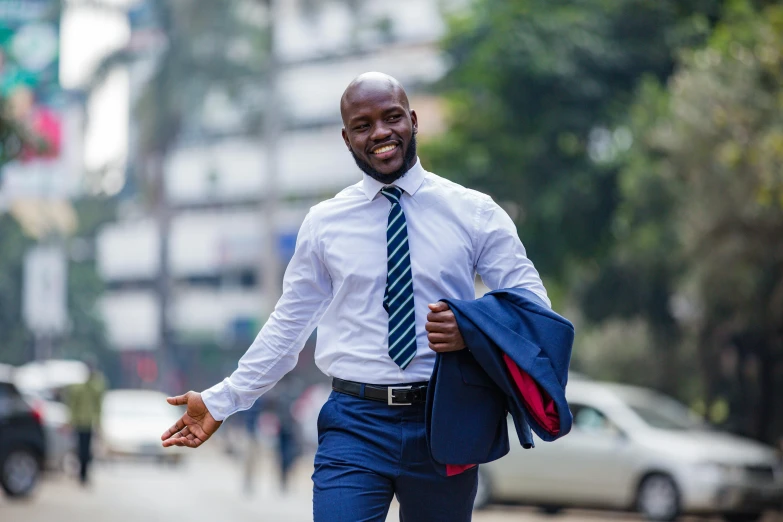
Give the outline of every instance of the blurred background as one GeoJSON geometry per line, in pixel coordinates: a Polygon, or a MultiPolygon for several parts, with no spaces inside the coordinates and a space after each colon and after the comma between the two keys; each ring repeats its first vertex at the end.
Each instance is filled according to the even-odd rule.
{"type": "MultiPolygon", "coordinates": [[[[420,119],[420,156],[426,169],[491,195],[508,211],[558,310],[578,326],[572,364],[574,433],[543,450],[540,464],[526,452],[511,452],[506,468],[486,466],[476,520],[532,520],[565,507],[639,509],[647,518],[670,519],[689,511],[736,520],[757,520],[769,508],[783,508],[783,68],[783,6],[775,0],[28,0],[0,0],[0,477],[9,498],[0,502],[2,520],[126,520],[172,518],[178,511],[184,453],[161,454],[155,439],[178,413],[154,406],[167,394],[204,389],[230,374],[275,305],[300,223],[309,208],[362,177],[342,143],[338,100],[348,82],[363,71],[380,70],[401,80],[420,119]],[[105,385],[94,449],[99,459],[88,491],[73,485],[78,466],[70,389],[87,381],[92,371],[105,385]],[[557,459],[566,462],[541,492],[525,485],[557,459]],[[584,454],[583,483],[561,486],[584,454]],[[25,415],[38,435],[8,435],[25,415]],[[520,487],[504,492],[495,486],[511,467],[525,473],[503,479],[520,487]],[[116,417],[136,419],[132,428],[117,425],[116,417]],[[36,489],[39,464],[49,471],[36,489]]],[[[330,388],[313,363],[314,333],[294,370],[250,412],[231,419],[204,457],[189,459],[187,475],[204,477],[203,494],[216,505],[189,520],[253,516],[276,520],[308,520],[316,414],[330,388]]],[[[572,520],[634,517],[607,511],[567,511],[572,520]]]]}

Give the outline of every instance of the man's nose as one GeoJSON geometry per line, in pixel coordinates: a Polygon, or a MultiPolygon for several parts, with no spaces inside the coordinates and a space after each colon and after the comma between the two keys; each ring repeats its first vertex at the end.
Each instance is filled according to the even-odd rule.
{"type": "Polygon", "coordinates": [[[386,124],[382,122],[375,125],[372,133],[370,137],[372,141],[382,141],[388,138],[392,134],[391,130],[386,124]]]}

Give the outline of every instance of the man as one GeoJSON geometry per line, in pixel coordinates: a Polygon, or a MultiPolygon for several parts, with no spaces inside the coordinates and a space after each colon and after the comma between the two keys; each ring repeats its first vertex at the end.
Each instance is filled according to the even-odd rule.
{"type": "Polygon", "coordinates": [[[169,399],[170,404],[187,405],[187,413],[162,436],[164,446],[181,445],[197,447],[208,439],[228,415],[247,407],[295,366],[300,349],[315,327],[319,326],[315,360],[320,369],[333,378],[333,392],[318,418],[319,442],[313,473],[315,522],[384,521],[393,496],[398,497],[403,521],[469,521],[477,484],[477,467],[446,479],[437,473],[429,457],[424,428],[424,395],[437,353],[466,348],[452,312],[439,298],[473,299],[476,272],[490,288],[525,287],[549,303],[546,292],[517,235],[513,221],[488,196],[467,189],[424,170],[416,157],[417,114],[410,107],[405,91],[395,79],[380,73],[366,73],[353,80],[340,99],[344,141],[364,175],[361,181],[311,209],[300,229],[295,253],[284,276],[283,294],[270,318],[230,378],[201,394],[193,392],[169,399]]]}
{"type": "Polygon", "coordinates": [[[106,387],[105,380],[102,374],[97,368],[97,362],[92,358],[85,358],[89,370],[88,378],[84,383],[73,385],[67,389],[66,399],[70,410],[71,420],[71,425],[77,436],[78,457],[80,464],[79,482],[85,487],[88,483],[89,466],[92,460],[92,446],[93,434],[100,428],[100,423],[102,402],[106,387]]]}

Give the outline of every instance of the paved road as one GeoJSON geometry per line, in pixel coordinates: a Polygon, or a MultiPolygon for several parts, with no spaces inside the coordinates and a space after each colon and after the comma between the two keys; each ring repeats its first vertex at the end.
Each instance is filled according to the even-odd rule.
{"type": "MultiPolygon", "coordinates": [[[[178,521],[197,522],[236,521],[307,522],[312,520],[310,475],[312,466],[303,458],[288,492],[280,493],[268,458],[261,458],[255,491],[252,496],[243,495],[241,461],[230,458],[213,449],[203,448],[179,467],[163,466],[150,462],[124,462],[100,463],[96,468],[92,485],[86,489],[80,488],[69,476],[53,476],[44,481],[33,498],[22,502],[12,502],[0,497],[0,522],[169,522],[178,521]]],[[[519,507],[497,507],[474,515],[474,522],[595,522],[606,520],[617,522],[640,521],[628,515],[596,512],[576,512],[553,518],[519,507]]],[[[398,521],[397,508],[393,506],[387,521],[398,521]]]]}

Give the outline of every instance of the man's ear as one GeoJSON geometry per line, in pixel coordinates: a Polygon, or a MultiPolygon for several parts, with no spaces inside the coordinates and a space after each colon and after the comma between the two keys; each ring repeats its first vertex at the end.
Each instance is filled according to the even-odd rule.
{"type": "Polygon", "coordinates": [[[417,134],[418,130],[418,120],[416,112],[414,110],[410,110],[410,115],[412,123],[413,135],[417,134]]]}
{"type": "Polygon", "coordinates": [[[345,143],[349,150],[351,150],[351,147],[349,139],[346,131],[343,127],[341,133],[345,143]]]}

